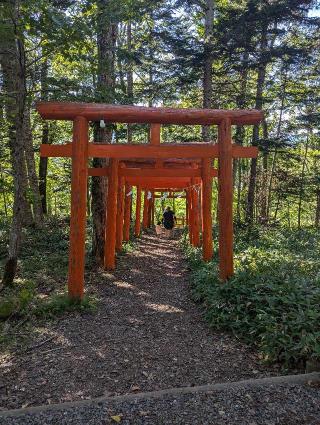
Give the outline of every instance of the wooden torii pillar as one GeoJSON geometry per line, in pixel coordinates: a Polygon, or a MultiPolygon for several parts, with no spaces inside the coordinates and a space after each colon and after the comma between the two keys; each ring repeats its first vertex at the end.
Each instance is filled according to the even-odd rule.
{"type": "MultiPolygon", "coordinates": [[[[119,176],[118,196],[117,201],[117,206],[116,231],[116,251],[119,252],[122,250],[123,233],[124,223],[124,191],[125,179],[123,176],[119,176]]],[[[124,168],[125,167],[122,163],[120,168],[124,168]]]]}
{"type": "MultiPolygon", "coordinates": [[[[219,232],[219,265],[220,277],[223,281],[232,276],[234,272],[233,263],[233,160],[232,149],[231,126],[231,120],[228,118],[224,118],[218,126],[218,137],[219,155],[218,159],[219,163],[218,172],[218,188],[219,232]]],[[[204,193],[203,200],[207,203],[206,193],[204,193]]],[[[206,164],[206,173],[208,173],[208,164],[206,164]]]]}
{"type": "Polygon", "coordinates": [[[140,236],[141,230],[141,186],[139,185],[137,185],[136,207],[135,226],[135,236],[138,237],[140,236]]]}
{"type": "Polygon", "coordinates": [[[149,199],[148,206],[148,212],[147,227],[149,227],[149,228],[155,223],[153,223],[154,205],[154,191],[152,190],[150,190],[151,195],[151,199],[149,199]]]}
{"type": "Polygon", "coordinates": [[[212,218],[211,214],[212,192],[212,179],[210,173],[211,164],[210,163],[210,158],[204,158],[202,161],[202,185],[203,197],[202,208],[203,230],[202,240],[203,246],[203,259],[206,261],[211,261],[213,253],[212,234],[212,218]]]}
{"type": "Polygon", "coordinates": [[[194,217],[193,200],[191,190],[193,189],[189,188],[188,188],[186,192],[187,192],[187,199],[188,213],[187,211],[188,220],[189,240],[190,244],[194,245],[194,217]]]}
{"type": "Polygon", "coordinates": [[[193,219],[192,228],[193,235],[192,238],[192,242],[193,246],[198,247],[200,246],[200,229],[199,224],[200,222],[199,217],[200,213],[199,206],[199,198],[198,189],[195,185],[195,181],[194,177],[191,181],[191,193],[190,195],[192,199],[192,221],[193,219]]]}
{"type": "Polygon", "coordinates": [[[148,194],[149,190],[145,190],[144,193],[144,198],[143,211],[143,215],[142,226],[144,230],[147,229],[148,225],[148,219],[149,203],[148,194]]]}
{"type": "MultiPolygon", "coordinates": [[[[255,110],[223,110],[201,109],[149,108],[144,107],[64,102],[42,102],[37,104],[37,109],[43,119],[65,120],[74,121],[73,143],[57,146],[41,145],[41,156],[53,156],[72,157],[70,240],[68,285],[70,297],[79,299],[83,298],[84,280],[84,266],[87,180],[88,173],[87,162],[88,157],[110,158],[109,177],[108,206],[106,240],[105,267],[113,270],[115,263],[116,222],[118,182],[118,159],[130,158],[153,159],[163,161],[168,158],[180,158],[189,159],[198,158],[202,160],[203,236],[204,259],[209,260],[212,255],[211,203],[212,177],[210,171],[211,158],[218,158],[219,166],[219,254],[220,276],[223,281],[233,275],[233,230],[232,207],[232,158],[256,157],[258,152],[256,147],[245,147],[232,144],[231,135],[231,125],[256,125],[263,119],[263,112],[255,110]],[[88,143],[88,121],[98,121],[102,119],[109,122],[190,125],[218,125],[218,144],[194,144],[126,145],[88,143]]],[[[178,186],[173,182],[168,187],[162,186],[165,190],[175,187],[183,187],[181,182],[178,186]]],[[[149,188],[156,187],[155,181],[149,188]]]]}
{"type": "Polygon", "coordinates": [[[185,208],[186,206],[185,210],[186,222],[187,227],[189,224],[189,207],[188,203],[189,205],[188,195],[187,191],[185,191],[185,195],[186,203],[185,208]]]}
{"type": "Polygon", "coordinates": [[[131,215],[132,197],[132,193],[130,196],[130,192],[132,192],[132,186],[127,183],[125,185],[125,197],[124,218],[123,239],[124,242],[128,242],[130,238],[130,227],[131,215]]]}
{"type": "Polygon", "coordinates": [[[73,125],[72,160],[71,193],[70,239],[69,254],[68,285],[68,292],[70,297],[74,299],[82,299],[84,292],[85,247],[86,210],[87,196],[88,156],[88,120],[84,117],[78,116],[74,118],[73,125]]]}
{"type": "Polygon", "coordinates": [[[105,238],[105,255],[104,266],[106,270],[113,270],[115,267],[116,238],[117,212],[118,188],[118,173],[119,163],[118,159],[110,159],[110,173],[108,186],[107,205],[106,227],[105,238]]]}

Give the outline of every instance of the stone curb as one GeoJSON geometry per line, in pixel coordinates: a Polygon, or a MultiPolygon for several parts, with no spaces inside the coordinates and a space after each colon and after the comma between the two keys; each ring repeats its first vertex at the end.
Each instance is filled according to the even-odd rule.
{"type": "Polygon", "coordinates": [[[320,382],[320,372],[313,372],[313,373],[294,375],[288,375],[245,380],[189,387],[174,388],[148,392],[136,393],[114,396],[104,396],[96,398],[61,403],[49,405],[45,405],[15,409],[4,411],[0,411],[0,418],[11,417],[34,414],[49,411],[53,411],[64,410],[109,402],[121,402],[145,399],[159,399],[168,396],[174,396],[184,394],[189,394],[222,391],[242,387],[261,387],[282,384],[302,384],[310,382],[320,382]]]}

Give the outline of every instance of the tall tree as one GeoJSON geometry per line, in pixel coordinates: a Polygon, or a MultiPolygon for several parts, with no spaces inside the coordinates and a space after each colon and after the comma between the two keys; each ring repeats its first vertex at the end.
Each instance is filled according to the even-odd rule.
{"type": "Polygon", "coordinates": [[[26,193],[25,150],[25,142],[24,138],[26,99],[25,62],[21,23],[20,8],[20,0],[10,0],[0,5],[0,9],[3,22],[3,27],[0,36],[0,58],[6,96],[6,105],[7,119],[9,123],[9,132],[14,180],[14,194],[13,217],[10,233],[9,247],[8,252],[8,258],[5,265],[2,283],[5,286],[12,285],[16,270],[17,262],[21,241],[23,218],[26,213],[25,207],[26,193]]]}
{"type": "MultiPolygon", "coordinates": [[[[98,102],[113,103],[115,98],[115,54],[117,31],[117,18],[115,3],[109,0],[97,0],[97,12],[96,19],[97,39],[98,61],[96,94],[95,97],[98,102]]],[[[106,178],[97,177],[93,177],[91,189],[92,195],[92,212],[93,234],[92,253],[96,263],[101,266],[104,258],[104,248],[107,183],[106,178]]],[[[112,136],[112,129],[110,125],[102,126],[98,121],[94,127],[94,138],[95,142],[102,143],[111,142],[112,136]]],[[[102,167],[106,166],[106,160],[99,158],[93,158],[93,167],[102,167]]]]}
{"type": "MultiPolygon", "coordinates": [[[[212,48],[213,50],[213,36],[214,14],[214,0],[206,0],[204,8],[204,54],[203,77],[203,108],[212,108],[212,77],[213,55],[212,48]]],[[[206,142],[210,141],[210,126],[202,126],[202,136],[204,141],[206,142]]]]}
{"type": "MultiPolygon", "coordinates": [[[[263,22],[261,31],[260,50],[260,55],[258,67],[257,80],[256,86],[255,109],[262,110],[263,102],[263,93],[265,81],[266,73],[266,68],[267,64],[266,55],[267,45],[268,41],[267,36],[268,26],[268,22],[263,22]]],[[[247,204],[246,219],[247,223],[252,223],[254,214],[254,205],[256,184],[257,170],[257,158],[252,158],[251,162],[247,204]]],[[[259,125],[254,125],[253,129],[252,140],[252,145],[257,147],[259,139],[259,125]]]]}
{"type": "MultiPolygon", "coordinates": [[[[127,50],[128,54],[127,67],[127,96],[128,102],[129,104],[133,104],[133,72],[132,49],[132,22],[130,18],[129,19],[127,25],[127,50]]],[[[127,139],[128,143],[132,143],[132,135],[133,137],[132,129],[132,125],[128,123],[127,130],[127,139]]]]}
{"type": "MultiPolygon", "coordinates": [[[[47,179],[48,157],[40,157],[39,164],[39,191],[41,200],[42,210],[43,214],[47,214],[47,179]]],[[[48,60],[46,57],[41,64],[41,74],[40,78],[41,88],[41,100],[45,101],[48,100],[48,60]]],[[[49,125],[47,120],[44,120],[42,124],[41,144],[49,144],[49,125]]]]}
{"type": "Polygon", "coordinates": [[[31,126],[30,119],[30,108],[27,101],[26,102],[24,114],[24,139],[25,157],[26,161],[28,178],[30,190],[30,194],[33,212],[34,224],[38,227],[42,225],[43,218],[43,214],[39,189],[38,176],[37,176],[33,144],[33,139],[31,126]]]}

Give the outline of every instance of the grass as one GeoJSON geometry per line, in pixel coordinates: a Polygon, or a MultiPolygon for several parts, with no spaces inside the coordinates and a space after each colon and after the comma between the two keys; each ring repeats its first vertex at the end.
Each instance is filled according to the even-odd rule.
{"type": "Polygon", "coordinates": [[[79,311],[82,312],[94,312],[96,307],[96,299],[91,296],[86,296],[81,300],[73,300],[68,297],[67,293],[61,294],[56,294],[45,301],[35,303],[34,313],[36,316],[43,317],[53,317],[64,313],[65,312],[79,311]]]}
{"type": "Polygon", "coordinates": [[[250,230],[238,229],[236,233],[235,250],[235,275],[226,283],[220,283],[217,272],[217,254],[212,262],[205,264],[201,261],[199,250],[193,248],[184,240],[183,245],[193,271],[193,293],[195,300],[203,304],[206,311],[206,318],[212,328],[231,332],[247,343],[257,347],[266,361],[281,363],[285,368],[298,367],[303,368],[308,360],[320,360],[320,257],[320,233],[312,228],[299,231],[285,228],[267,228],[261,227],[250,230]]]}

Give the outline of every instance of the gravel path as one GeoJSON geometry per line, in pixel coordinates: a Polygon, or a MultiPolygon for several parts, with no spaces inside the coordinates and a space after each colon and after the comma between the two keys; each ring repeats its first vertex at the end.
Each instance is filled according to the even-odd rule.
{"type": "Polygon", "coordinates": [[[160,240],[153,235],[145,235],[139,243],[139,249],[120,257],[116,271],[112,274],[103,272],[87,275],[87,292],[96,294],[100,300],[96,313],[70,313],[57,320],[34,323],[34,334],[27,347],[18,347],[17,352],[3,355],[0,364],[0,409],[8,409],[77,400],[108,395],[112,395],[239,380],[278,374],[276,369],[269,369],[261,364],[255,352],[251,350],[231,336],[216,333],[209,329],[202,317],[201,309],[191,301],[187,266],[178,247],[178,242],[160,240]]]}
{"type": "Polygon", "coordinates": [[[92,403],[88,406],[79,406],[66,409],[50,410],[13,417],[0,418],[0,425],[97,425],[115,424],[119,422],[123,425],[153,425],[157,424],[202,425],[294,425],[320,425],[320,390],[318,386],[314,388],[306,385],[282,384],[278,385],[233,388],[226,391],[212,391],[203,393],[167,395],[158,399],[152,398],[124,401],[112,401],[92,403]]]}

